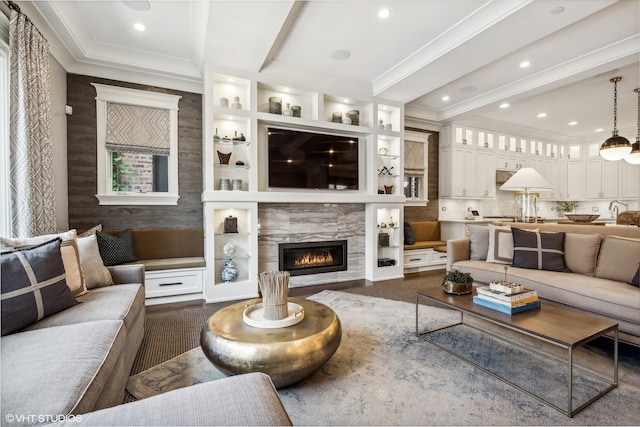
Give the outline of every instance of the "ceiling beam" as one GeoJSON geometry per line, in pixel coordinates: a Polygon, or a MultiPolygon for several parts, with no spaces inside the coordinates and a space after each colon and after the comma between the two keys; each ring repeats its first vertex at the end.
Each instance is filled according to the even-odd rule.
{"type": "Polygon", "coordinates": [[[263,71],[275,58],[289,36],[290,32],[302,11],[308,2],[305,0],[296,0],[293,4],[271,47],[260,67],[259,72],[263,71]]]}

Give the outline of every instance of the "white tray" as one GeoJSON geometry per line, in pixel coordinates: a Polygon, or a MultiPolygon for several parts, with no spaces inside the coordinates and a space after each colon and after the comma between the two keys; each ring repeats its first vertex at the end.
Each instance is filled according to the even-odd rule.
{"type": "Polygon", "coordinates": [[[243,321],[248,325],[253,327],[269,329],[270,328],[281,328],[295,325],[304,319],[304,308],[300,305],[292,302],[288,302],[288,316],[282,319],[276,320],[264,319],[264,310],[263,303],[259,303],[246,307],[243,313],[243,321]]]}

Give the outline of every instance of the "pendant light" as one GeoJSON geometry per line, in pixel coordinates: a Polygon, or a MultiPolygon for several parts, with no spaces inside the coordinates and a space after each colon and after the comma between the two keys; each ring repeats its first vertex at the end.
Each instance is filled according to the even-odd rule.
{"type": "Polygon", "coordinates": [[[611,138],[609,138],[601,145],[599,153],[604,159],[613,161],[622,160],[627,154],[631,152],[631,143],[625,138],[618,135],[617,126],[617,83],[623,78],[619,77],[611,78],[610,83],[614,83],[614,125],[611,138]]]}
{"type": "Polygon", "coordinates": [[[638,132],[635,141],[630,148],[632,148],[631,152],[624,157],[625,161],[631,164],[640,165],[640,88],[637,88],[633,91],[638,94],[638,120],[637,124],[638,128],[638,132]]]}

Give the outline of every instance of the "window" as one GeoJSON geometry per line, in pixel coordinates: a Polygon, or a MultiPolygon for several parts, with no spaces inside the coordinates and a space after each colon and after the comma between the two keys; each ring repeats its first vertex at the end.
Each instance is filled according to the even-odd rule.
{"type": "Polygon", "coordinates": [[[415,131],[405,131],[404,154],[404,194],[408,203],[415,202],[422,205],[428,200],[427,190],[428,140],[429,134],[415,131]]]}
{"type": "Polygon", "coordinates": [[[98,198],[101,205],[176,205],[179,197],[178,186],[177,148],[178,144],[177,129],[177,116],[179,96],[117,87],[93,83],[96,89],[98,168],[98,198]]]}

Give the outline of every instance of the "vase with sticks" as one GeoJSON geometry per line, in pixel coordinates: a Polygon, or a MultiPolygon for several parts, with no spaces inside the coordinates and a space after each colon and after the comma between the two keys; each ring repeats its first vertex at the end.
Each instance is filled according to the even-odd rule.
{"type": "Polygon", "coordinates": [[[288,304],[287,297],[290,273],[286,271],[269,271],[260,273],[258,279],[258,283],[261,291],[263,302],[263,314],[265,319],[272,320],[280,320],[285,318],[289,315],[288,310],[288,304]]]}

